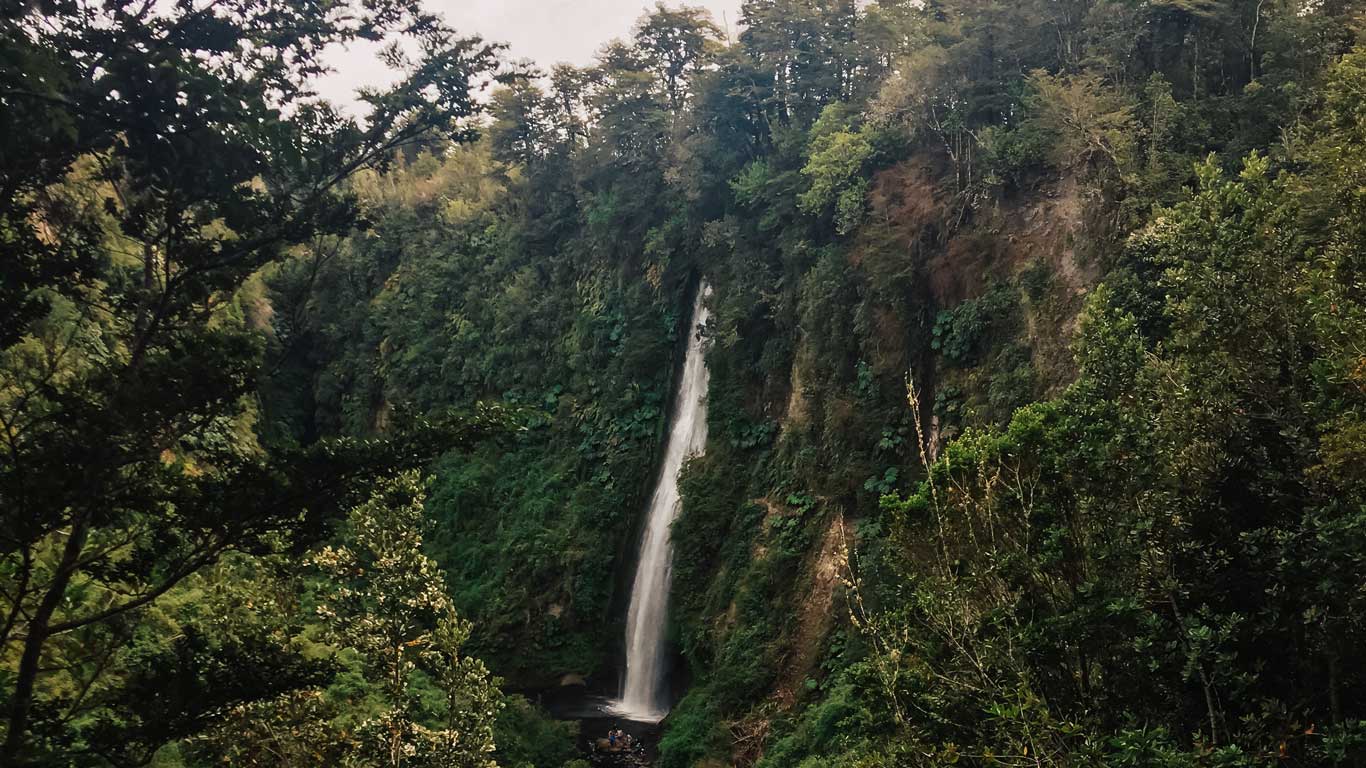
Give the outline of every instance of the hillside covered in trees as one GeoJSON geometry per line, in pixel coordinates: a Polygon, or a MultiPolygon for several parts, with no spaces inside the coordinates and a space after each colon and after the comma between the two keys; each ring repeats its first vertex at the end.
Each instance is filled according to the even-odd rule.
{"type": "Polygon", "coordinates": [[[1366,6],[1349,0],[750,0],[729,33],[700,8],[658,4],[587,67],[522,63],[412,0],[134,3],[58,0],[0,6],[0,766],[582,767],[574,722],[559,722],[535,702],[572,686],[613,694],[622,664],[625,605],[700,281],[706,280],[707,442],[681,473],[668,626],[678,697],[656,746],[658,766],[1155,766],[1366,766],[1366,140],[1366,6]],[[395,85],[363,92],[358,118],[315,97],[330,46],[378,40],[395,85]]]}

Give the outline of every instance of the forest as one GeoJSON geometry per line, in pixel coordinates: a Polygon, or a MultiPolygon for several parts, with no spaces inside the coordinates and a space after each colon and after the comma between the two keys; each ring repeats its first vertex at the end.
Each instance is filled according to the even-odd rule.
{"type": "Polygon", "coordinates": [[[657,2],[588,66],[525,61],[417,0],[11,0],[0,3],[0,767],[579,768],[617,764],[591,750],[597,725],[551,706],[564,692],[617,693],[636,552],[660,469],[688,341],[700,332],[706,360],[705,449],[683,463],[666,567],[670,709],[641,759],[661,768],[1215,767],[1366,766],[1366,6],[1361,0],[744,0],[727,24],[698,7],[657,2]],[[374,43],[392,84],[362,89],[352,110],[318,96],[330,49],[374,43]]]}

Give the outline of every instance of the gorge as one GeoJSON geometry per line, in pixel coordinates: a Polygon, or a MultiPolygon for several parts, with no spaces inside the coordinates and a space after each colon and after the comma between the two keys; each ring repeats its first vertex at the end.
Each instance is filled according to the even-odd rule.
{"type": "MultiPolygon", "coordinates": [[[[0,765],[27,768],[569,768],[653,764],[661,768],[1346,768],[1366,765],[1366,310],[1366,0],[738,0],[720,23],[699,6],[655,3],[590,63],[533,65],[472,34],[465,11],[516,3],[468,0],[444,22],[421,0],[65,0],[6,5],[0,24],[0,765]],[[316,97],[329,52],[344,49],[393,71],[349,112],[316,97]]],[[[554,4],[589,21],[599,3],[554,4]]]]}

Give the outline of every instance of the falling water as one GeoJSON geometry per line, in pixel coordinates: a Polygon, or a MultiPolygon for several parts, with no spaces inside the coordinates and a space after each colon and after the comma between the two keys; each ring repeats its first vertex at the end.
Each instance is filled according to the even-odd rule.
{"type": "Polygon", "coordinates": [[[702,301],[711,290],[703,283],[699,288],[693,311],[683,373],[674,401],[670,431],[656,488],[651,499],[646,528],[642,539],[627,619],[626,652],[627,666],[623,696],[612,708],[617,715],[636,721],[659,721],[668,711],[665,634],[672,562],[670,529],[679,509],[678,475],[685,458],[702,452],[707,437],[706,400],[709,376],[705,363],[702,338],[697,328],[705,324],[708,313],[702,301]]]}

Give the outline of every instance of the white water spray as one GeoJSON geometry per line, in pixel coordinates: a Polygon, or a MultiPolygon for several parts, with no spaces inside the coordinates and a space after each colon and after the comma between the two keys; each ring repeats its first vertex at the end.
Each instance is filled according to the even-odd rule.
{"type": "Polygon", "coordinates": [[[625,685],[622,698],[610,707],[614,713],[630,720],[656,722],[662,719],[669,710],[665,634],[672,565],[671,525],[677,515],[680,503],[678,475],[686,458],[703,451],[707,437],[706,400],[709,378],[699,326],[704,325],[709,315],[703,301],[711,290],[702,282],[693,308],[683,372],[674,400],[670,431],[657,484],[651,500],[645,532],[641,541],[637,569],[632,589],[627,620],[625,685]]]}

